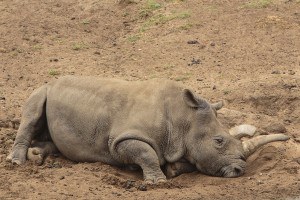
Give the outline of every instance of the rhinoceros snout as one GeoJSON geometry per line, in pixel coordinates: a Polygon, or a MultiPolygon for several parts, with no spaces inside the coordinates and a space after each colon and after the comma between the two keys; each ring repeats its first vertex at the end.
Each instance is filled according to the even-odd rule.
{"type": "Polygon", "coordinates": [[[238,177],[244,174],[244,167],[236,164],[233,164],[222,168],[221,170],[221,174],[220,174],[221,176],[229,178],[238,177]]]}

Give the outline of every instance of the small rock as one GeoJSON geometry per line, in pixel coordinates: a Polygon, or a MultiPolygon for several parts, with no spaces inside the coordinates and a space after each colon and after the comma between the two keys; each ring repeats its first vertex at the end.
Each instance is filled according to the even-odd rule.
{"type": "Polygon", "coordinates": [[[211,46],[215,46],[215,43],[213,42],[210,43],[211,46]]]}
{"type": "Polygon", "coordinates": [[[136,192],[137,190],[134,186],[133,188],[127,189],[127,191],[132,192],[136,192]]]}
{"type": "Polygon", "coordinates": [[[290,119],[284,119],[284,124],[288,125],[292,123],[292,120],[290,119]]]}
{"type": "Polygon", "coordinates": [[[186,43],[191,44],[198,44],[200,43],[196,40],[190,40],[186,43]]]}
{"type": "Polygon", "coordinates": [[[94,54],[99,55],[100,55],[100,52],[99,51],[95,51],[94,54]]]}
{"type": "Polygon", "coordinates": [[[258,180],[257,183],[259,185],[264,183],[260,180],[258,180]]]}
{"type": "Polygon", "coordinates": [[[215,84],[212,89],[215,90],[217,88],[215,84]]]}
{"type": "Polygon", "coordinates": [[[270,73],[272,74],[280,74],[280,71],[279,70],[275,70],[270,73]]]}
{"type": "Polygon", "coordinates": [[[7,120],[3,119],[0,119],[0,127],[7,128],[9,127],[9,122],[8,124],[7,120]]]}
{"type": "Polygon", "coordinates": [[[286,83],[282,86],[286,89],[289,89],[290,90],[297,87],[297,85],[295,84],[290,83],[286,83]]]}
{"type": "Polygon", "coordinates": [[[188,66],[197,65],[201,63],[201,60],[200,59],[196,59],[194,58],[190,61],[192,62],[188,64],[188,66]]]}
{"type": "Polygon", "coordinates": [[[65,179],[65,176],[62,176],[58,179],[62,180],[65,179]]]}
{"type": "Polygon", "coordinates": [[[11,139],[9,139],[4,143],[8,146],[9,146],[13,144],[15,142],[11,139]]]}
{"type": "Polygon", "coordinates": [[[129,189],[133,187],[134,187],[134,182],[136,181],[128,180],[124,183],[123,187],[126,189],[129,189]]]}
{"type": "Polygon", "coordinates": [[[6,98],[4,96],[0,96],[0,100],[3,100],[3,102],[6,98]]]}
{"type": "Polygon", "coordinates": [[[289,75],[295,75],[295,71],[291,70],[289,70],[288,74],[289,72],[289,75]]]}
{"type": "Polygon", "coordinates": [[[143,184],[142,184],[140,185],[139,185],[137,189],[141,191],[147,191],[147,186],[143,184]]]}
{"type": "Polygon", "coordinates": [[[198,77],[197,81],[203,81],[203,79],[199,78],[198,77]]]}
{"type": "Polygon", "coordinates": [[[54,162],[53,165],[54,168],[62,168],[62,167],[61,163],[57,162],[54,162]]]}
{"type": "Polygon", "coordinates": [[[0,53],[7,53],[7,50],[3,48],[0,48],[0,53]]]}
{"type": "Polygon", "coordinates": [[[50,62],[58,62],[58,59],[56,58],[52,58],[54,59],[50,59],[50,62]]]}
{"type": "Polygon", "coordinates": [[[264,131],[275,133],[283,133],[287,132],[287,131],[284,125],[280,123],[273,123],[269,124],[267,127],[263,128],[266,130],[264,131]]]}
{"type": "Polygon", "coordinates": [[[294,139],[296,143],[297,142],[300,143],[300,137],[298,137],[294,139]]]}
{"type": "Polygon", "coordinates": [[[200,49],[204,49],[206,46],[207,45],[201,44],[198,46],[200,49]]]}

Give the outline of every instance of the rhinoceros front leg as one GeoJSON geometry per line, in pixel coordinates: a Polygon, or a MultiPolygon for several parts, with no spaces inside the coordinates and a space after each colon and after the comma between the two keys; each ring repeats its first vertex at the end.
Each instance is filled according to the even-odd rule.
{"type": "Polygon", "coordinates": [[[142,168],[145,182],[148,183],[155,183],[164,182],[166,181],[166,177],[163,173],[160,167],[159,160],[157,155],[153,148],[148,144],[144,142],[136,140],[127,140],[120,142],[116,147],[116,153],[118,154],[118,158],[122,161],[127,164],[136,164],[140,166],[142,168]]]}
{"type": "Polygon", "coordinates": [[[33,92],[29,98],[24,106],[22,116],[21,123],[19,128],[17,134],[11,153],[8,155],[7,160],[15,164],[21,164],[25,162],[28,149],[31,143],[33,138],[44,128],[46,121],[45,111],[46,97],[46,86],[43,86],[33,92]]]}

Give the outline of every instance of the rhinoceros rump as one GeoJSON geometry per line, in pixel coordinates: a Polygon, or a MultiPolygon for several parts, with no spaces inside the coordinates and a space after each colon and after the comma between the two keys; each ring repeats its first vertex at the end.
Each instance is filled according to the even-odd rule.
{"type": "Polygon", "coordinates": [[[245,169],[245,159],[260,146],[272,141],[287,140],[287,136],[281,134],[256,137],[244,142],[240,142],[241,135],[250,134],[254,130],[241,127],[232,129],[230,133],[218,122],[216,111],[222,107],[222,103],[210,104],[205,100],[197,96],[190,90],[175,82],[168,80],[158,80],[131,82],[113,79],[104,79],[100,78],[67,76],[53,81],[34,91],[24,106],[21,123],[11,152],[7,159],[13,163],[22,165],[28,159],[36,158],[40,164],[46,155],[58,151],[71,160],[86,162],[94,162],[98,161],[113,165],[137,165],[142,168],[145,181],[155,183],[167,180],[160,166],[179,166],[179,173],[192,170],[195,166],[202,173],[215,176],[234,177],[242,175],[245,169]]]}

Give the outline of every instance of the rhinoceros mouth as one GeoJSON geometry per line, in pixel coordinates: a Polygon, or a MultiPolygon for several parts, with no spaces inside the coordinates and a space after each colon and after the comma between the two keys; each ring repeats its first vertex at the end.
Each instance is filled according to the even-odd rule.
{"type": "Polygon", "coordinates": [[[237,177],[238,177],[244,174],[244,167],[236,164],[231,164],[233,165],[226,166],[221,168],[217,174],[218,175],[222,177],[232,178],[237,177]]]}

